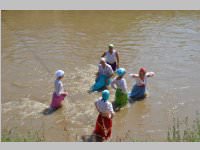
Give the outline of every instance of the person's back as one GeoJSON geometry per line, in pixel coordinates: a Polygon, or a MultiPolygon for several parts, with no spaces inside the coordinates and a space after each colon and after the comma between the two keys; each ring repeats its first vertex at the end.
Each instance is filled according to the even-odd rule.
{"type": "Polygon", "coordinates": [[[113,112],[112,104],[108,101],[104,102],[105,101],[101,100],[101,98],[97,100],[96,103],[97,107],[99,111],[99,112],[104,113],[109,113],[113,112]]]}
{"type": "Polygon", "coordinates": [[[105,54],[105,56],[107,63],[112,64],[116,62],[117,61],[116,50],[113,50],[112,55],[108,50],[105,54]]]}

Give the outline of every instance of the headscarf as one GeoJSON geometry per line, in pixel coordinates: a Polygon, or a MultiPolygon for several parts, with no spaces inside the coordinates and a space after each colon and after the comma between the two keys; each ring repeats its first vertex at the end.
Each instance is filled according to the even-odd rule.
{"type": "Polygon", "coordinates": [[[101,56],[100,63],[101,61],[106,62],[106,60],[103,56],[102,58],[101,56]]]}
{"type": "Polygon", "coordinates": [[[116,71],[117,75],[119,76],[123,76],[126,72],[127,71],[123,68],[118,68],[116,71]]]}
{"type": "Polygon", "coordinates": [[[114,48],[114,45],[113,44],[109,44],[109,48],[110,47],[114,48]]]}
{"type": "Polygon", "coordinates": [[[64,76],[64,71],[62,70],[57,70],[55,73],[56,78],[58,78],[64,76]]]}
{"type": "Polygon", "coordinates": [[[141,72],[146,73],[146,69],[143,67],[141,68],[140,68],[139,72],[141,72]]]}
{"type": "Polygon", "coordinates": [[[104,90],[102,93],[102,99],[104,102],[108,101],[108,100],[110,96],[110,92],[108,90],[104,90]]]}

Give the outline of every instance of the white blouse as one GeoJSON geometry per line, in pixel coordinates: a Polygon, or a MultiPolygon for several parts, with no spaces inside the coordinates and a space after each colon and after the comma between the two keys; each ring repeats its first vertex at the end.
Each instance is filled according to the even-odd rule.
{"type": "Polygon", "coordinates": [[[104,102],[103,100],[102,102],[102,98],[100,98],[95,102],[98,109],[101,113],[113,113],[114,112],[112,104],[108,101],[104,102]]]}
{"type": "Polygon", "coordinates": [[[125,79],[123,78],[119,80],[118,81],[116,76],[111,83],[112,88],[116,88],[113,86],[116,84],[118,88],[122,90],[123,93],[127,93],[128,92],[127,88],[127,84],[125,79]]]}
{"type": "Polygon", "coordinates": [[[106,52],[105,57],[107,62],[111,64],[115,63],[117,59],[116,54],[116,49],[115,51],[114,49],[112,54],[108,51],[106,52]]]}
{"type": "Polygon", "coordinates": [[[55,91],[53,92],[55,92],[57,96],[61,96],[59,95],[64,92],[63,84],[62,84],[61,80],[55,80],[54,85],[55,85],[54,88],[55,86],[55,91]]]}
{"type": "Polygon", "coordinates": [[[99,71],[98,72],[103,75],[110,76],[112,73],[113,75],[113,72],[112,67],[108,64],[107,63],[104,69],[100,63],[99,65],[99,71]]]}
{"type": "Polygon", "coordinates": [[[147,78],[150,77],[154,76],[156,74],[153,72],[147,72],[144,77],[144,80],[141,79],[138,74],[130,74],[131,77],[132,75],[133,79],[134,77],[136,81],[136,85],[141,86],[146,86],[147,82],[147,78]]]}

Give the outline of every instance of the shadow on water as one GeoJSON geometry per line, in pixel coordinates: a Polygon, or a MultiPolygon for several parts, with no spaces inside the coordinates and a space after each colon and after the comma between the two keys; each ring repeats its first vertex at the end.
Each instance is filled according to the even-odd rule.
{"type": "Polygon", "coordinates": [[[103,138],[97,135],[91,134],[93,135],[84,135],[81,137],[83,142],[103,142],[104,141],[103,138]]]}
{"type": "Polygon", "coordinates": [[[56,108],[55,109],[50,107],[43,110],[42,113],[44,115],[51,115],[52,114],[62,107],[63,106],[56,108]]]}
{"type": "Polygon", "coordinates": [[[130,104],[132,104],[138,101],[142,101],[145,100],[146,96],[138,98],[130,98],[130,96],[128,100],[130,104]]]}

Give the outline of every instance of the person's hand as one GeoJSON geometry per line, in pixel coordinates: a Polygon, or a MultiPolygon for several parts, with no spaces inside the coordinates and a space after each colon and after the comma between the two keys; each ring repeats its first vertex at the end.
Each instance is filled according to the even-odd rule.
{"type": "Polygon", "coordinates": [[[69,95],[68,92],[65,92],[61,94],[64,96],[68,96],[69,95]]]}

